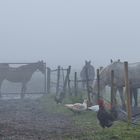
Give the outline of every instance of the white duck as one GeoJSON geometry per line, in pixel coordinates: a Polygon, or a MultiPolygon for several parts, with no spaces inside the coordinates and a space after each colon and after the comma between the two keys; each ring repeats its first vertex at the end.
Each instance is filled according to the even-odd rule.
{"type": "Polygon", "coordinates": [[[99,105],[96,105],[88,107],[88,109],[93,111],[98,112],[99,108],[99,105]]]}
{"type": "Polygon", "coordinates": [[[80,112],[85,111],[87,108],[87,100],[83,100],[85,101],[82,103],[69,104],[65,104],[64,106],[71,110],[71,111],[79,113],[77,112],[80,112]]]}

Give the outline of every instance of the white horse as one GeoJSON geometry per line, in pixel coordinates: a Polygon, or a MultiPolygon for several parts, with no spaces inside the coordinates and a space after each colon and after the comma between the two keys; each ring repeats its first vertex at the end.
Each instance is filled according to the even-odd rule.
{"type": "MultiPolygon", "coordinates": [[[[113,62],[109,65],[101,70],[99,76],[100,74],[100,87],[101,93],[102,95],[105,88],[105,86],[107,86],[111,87],[111,72],[113,69],[114,73],[114,79],[115,91],[115,95],[117,90],[118,90],[120,95],[121,100],[123,105],[125,105],[125,101],[123,92],[123,88],[125,85],[125,76],[124,67],[124,63],[119,61],[115,61],[117,62],[113,62]]],[[[128,72],[130,85],[131,93],[131,95],[133,91],[135,103],[135,106],[137,106],[137,88],[140,88],[140,63],[131,63],[129,64],[128,65],[128,72]]],[[[93,88],[94,89],[94,93],[97,94],[97,81],[96,81],[93,88]]]]}

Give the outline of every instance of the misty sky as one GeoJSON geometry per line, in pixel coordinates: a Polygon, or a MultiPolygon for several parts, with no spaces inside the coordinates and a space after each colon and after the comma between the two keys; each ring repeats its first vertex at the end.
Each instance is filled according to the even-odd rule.
{"type": "Polygon", "coordinates": [[[91,61],[96,66],[105,65],[109,63],[110,59],[120,59],[123,61],[127,60],[130,62],[136,62],[140,61],[140,0],[1,0],[0,3],[0,62],[32,62],[44,59],[48,66],[54,67],[58,65],[66,66],[71,65],[74,67],[81,67],[86,59],[91,61]]]}

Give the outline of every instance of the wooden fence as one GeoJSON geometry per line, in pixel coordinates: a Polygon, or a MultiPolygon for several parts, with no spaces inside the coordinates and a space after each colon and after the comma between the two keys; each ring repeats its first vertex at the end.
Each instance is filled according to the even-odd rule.
{"type": "Polygon", "coordinates": [[[71,70],[71,66],[67,66],[69,67],[65,69],[59,66],[58,65],[57,69],[51,70],[48,66],[47,69],[47,92],[48,94],[54,92],[55,92],[57,97],[58,96],[60,95],[60,91],[62,93],[65,98],[66,93],[67,94],[70,96],[78,96],[79,90],[84,90],[80,88],[79,89],[79,84],[83,83],[81,82],[86,82],[86,89],[89,102],[90,102],[91,87],[89,85],[89,81],[90,81],[87,73],[86,76],[86,80],[84,80],[78,79],[77,72],[74,72],[74,74],[72,77],[71,70]],[[56,75],[56,80],[55,82],[53,78],[51,77],[54,75],[56,75]],[[60,79],[63,79],[63,83],[60,84],[60,79]],[[55,91],[52,91],[52,87],[54,86],[55,87],[55,91]],[[72,86],[73,84],[73,88],[72,86]]]}
{"type": "Polygon", "coordinates": [[[66,69],[62,68],[59,66],[58,65],[57,69],[51,70],[48,66],[47,69],[47,92],[48,94],[51,93],[51,88],[52,86],[50,85],[55,84],[56,88],[56,94],[57,96],[60,91],[60,86],[61,88],[65,94],[66,92],[67,85],[70,93],[70,78],[71,66],[70,66],[66,69]],[[54,82],[52,78],[51,78],[54,73],[57,73],[57,78],[55,79],[58,79],[54,82]],[[63,73],[62,78],[63,76],[63,82],[61,86],[60,84],[61,72],[63,73]],[[64,72],[66,72],[66,76],[64,76],[64,72]]]}

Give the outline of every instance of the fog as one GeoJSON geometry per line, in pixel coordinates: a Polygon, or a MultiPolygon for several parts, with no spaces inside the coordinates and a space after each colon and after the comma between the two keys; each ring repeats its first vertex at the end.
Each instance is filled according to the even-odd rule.
{"type": "Polygon", "coordinates": [[[70,0],[72,1],[64,0],[5,0],[0,2],[0,62],[34,62],[40,60],[44,60],[47,64],[47,66],[54,67],[59,65],[64,66],[72,65],[73,68],[79,68],[83,65],[85,60],[91,60],[93,65],[97,67],[102,65],[104,66],[108,64],[111,59],[120,59],[123,61],[136,62],[140,61],[140,15],[139,17],[140,9],[140,0],[131,1],[133,0],[115,0],[117,1],[109,0],[70,0]]]}

